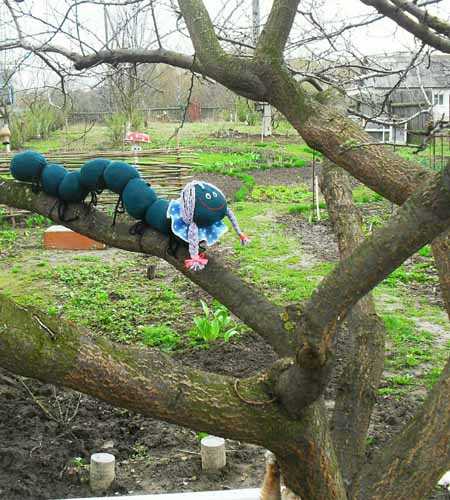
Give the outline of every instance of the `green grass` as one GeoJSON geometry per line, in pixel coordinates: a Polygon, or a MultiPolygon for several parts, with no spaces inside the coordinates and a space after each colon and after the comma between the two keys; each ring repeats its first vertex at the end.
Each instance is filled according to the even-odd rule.
{"type": "Polygon", "coordinates": [[[308,202],[312,203],[312,194],[307,186],[303,184],[290,186],[284,185],[260,185],[255,187],[252,192],[251,195],[252,200],[259,201],[275,201],[278,203],[300,203],[308,202]]]}
{"type": "Polygon", "coordinates": [[[241,274],[256,285],[263,289],[265,293],[279,303],[287,303],[293,301],[303,300],[309,297],[319,282],[333,267],[332,263],[325,262],[303,269],[302,258],[302,253],[297,237],[287,235],[283,223],[274,219],[275,214],[279,216],[286,212],[286,205],[260,202],[256,203],[245,202],[235,205],[235,211],[241,225],[252,240],[250,247],[241,247],[232,234],[227,234],[226,241],[234,245],[233,260],[239,263],[241,274]]]}
{"type": "Polygon", "coordinates": [[[383,314],[383,319],[386,327],[388,338],[392,344],[392,351],[388,361],[388,366],[399,369],[416,367],[425,362],[431,361],[433,357],[433,334],[427,331],[417,328],[416,323],[412,320],[403,315],[397,313],[383,314]]]}
{"type": "Polygon", "coordinates": [[[369,188],[365,186],[359,186],[352,190],[353,198],[354,202],[358,204],[363,204],[379,202],[383,201],[385,199],[381,195],[375,192],[369,188]]]}
{"type": "Polygon", "coordinates": [[[181,337],[172,328],[165,324],[160,325],[154,325],[144,326],[139,329],[143,344],[150,347],[159,347],[161,350],[170,351],[179,346],[181,342],[181,337]]]}

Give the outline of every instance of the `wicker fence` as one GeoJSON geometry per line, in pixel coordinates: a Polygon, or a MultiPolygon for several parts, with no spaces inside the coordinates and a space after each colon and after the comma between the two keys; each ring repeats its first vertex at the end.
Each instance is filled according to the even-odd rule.
{"type": "MultiPolygon", "coordinates": [[[[184,149],[175,149],[171,150],[165,149],[135,152],[117,151],[71,152],[64,152],[54,151],[44,154],[49,162],[62,164],[69,170],[79,169],[87,160],[100,157],[115,160],[124,161],[136,165],[144,179],[151,184],[160,197],[173,198],[178,196],[183,186],[192,179],[191,174],[192,168],[195,164],[196,156],[192,150],[184,149]]],[[[99,207],[113,206],[117,201],[117,195],[106,190],[99,197],[99,207]]],[[[0,176],[9,176],[9,167],[12,154],[0,154],[0,176]]],[[[9,207],[3,207],[6,211],[5,217],[13,218],[26,213],[25,211],[9,207]]]]}

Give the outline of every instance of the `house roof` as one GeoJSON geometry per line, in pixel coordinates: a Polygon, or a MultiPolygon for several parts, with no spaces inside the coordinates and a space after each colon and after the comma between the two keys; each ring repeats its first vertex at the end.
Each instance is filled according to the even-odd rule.
{"type": "MultiPolygon", "coordinates": [[[[422,58],[416,68],[410,69],[407,75],[398,88],[419,88],[421,85],[426,88],[445,88],[450,89],[450,55],[442,54],[434,54],[422,58]]],[[[390,55],[376,56],[371,56],[371,63],[377,63],[381,68],[391,70],[401,70],[405,69],[411,64],[412,56],[410,53],[399,53],[390,55]]],[[[396,85],[399,79],[399,73],[395,73],[380,77],[375,78],[371,78],[365,81],[365,87],[380,88],[391,88],[396,85]]]]}

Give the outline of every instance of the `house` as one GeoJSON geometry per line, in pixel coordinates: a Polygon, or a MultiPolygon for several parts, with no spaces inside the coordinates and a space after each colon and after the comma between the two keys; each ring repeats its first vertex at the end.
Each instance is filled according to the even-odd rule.
{"type": "Polygon", "coordinates": [[[434,54],[420,58],[412,64],[413,56],[409,53],[397,53],[389,55],[370,57],[370,67],[376,67],[375,71],[369,70],[361,71],[360,77],[356,79],[358,83],[348,90],[348,94],[356,99],[349,106],[363,123],[367,132],[379,141],[399,144],[412,143],[420,143],[432,123],[442,121],[448,123],[450,119],[450,55],[434,54]],[[363,117],[373,118],[368,120],[363,117]]]}

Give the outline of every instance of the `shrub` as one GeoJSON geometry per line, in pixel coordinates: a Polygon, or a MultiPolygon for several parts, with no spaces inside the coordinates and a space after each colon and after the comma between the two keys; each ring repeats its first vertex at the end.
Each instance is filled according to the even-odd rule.
{"type": "Polygon", "coordinates": [[[119,146],[123,144],[125,134],[127,119],[125,114],[121,113],[114,113],[107,117],[105,121],[106,126],[108,130],[108,136],[112,146],[119,146]]]}

